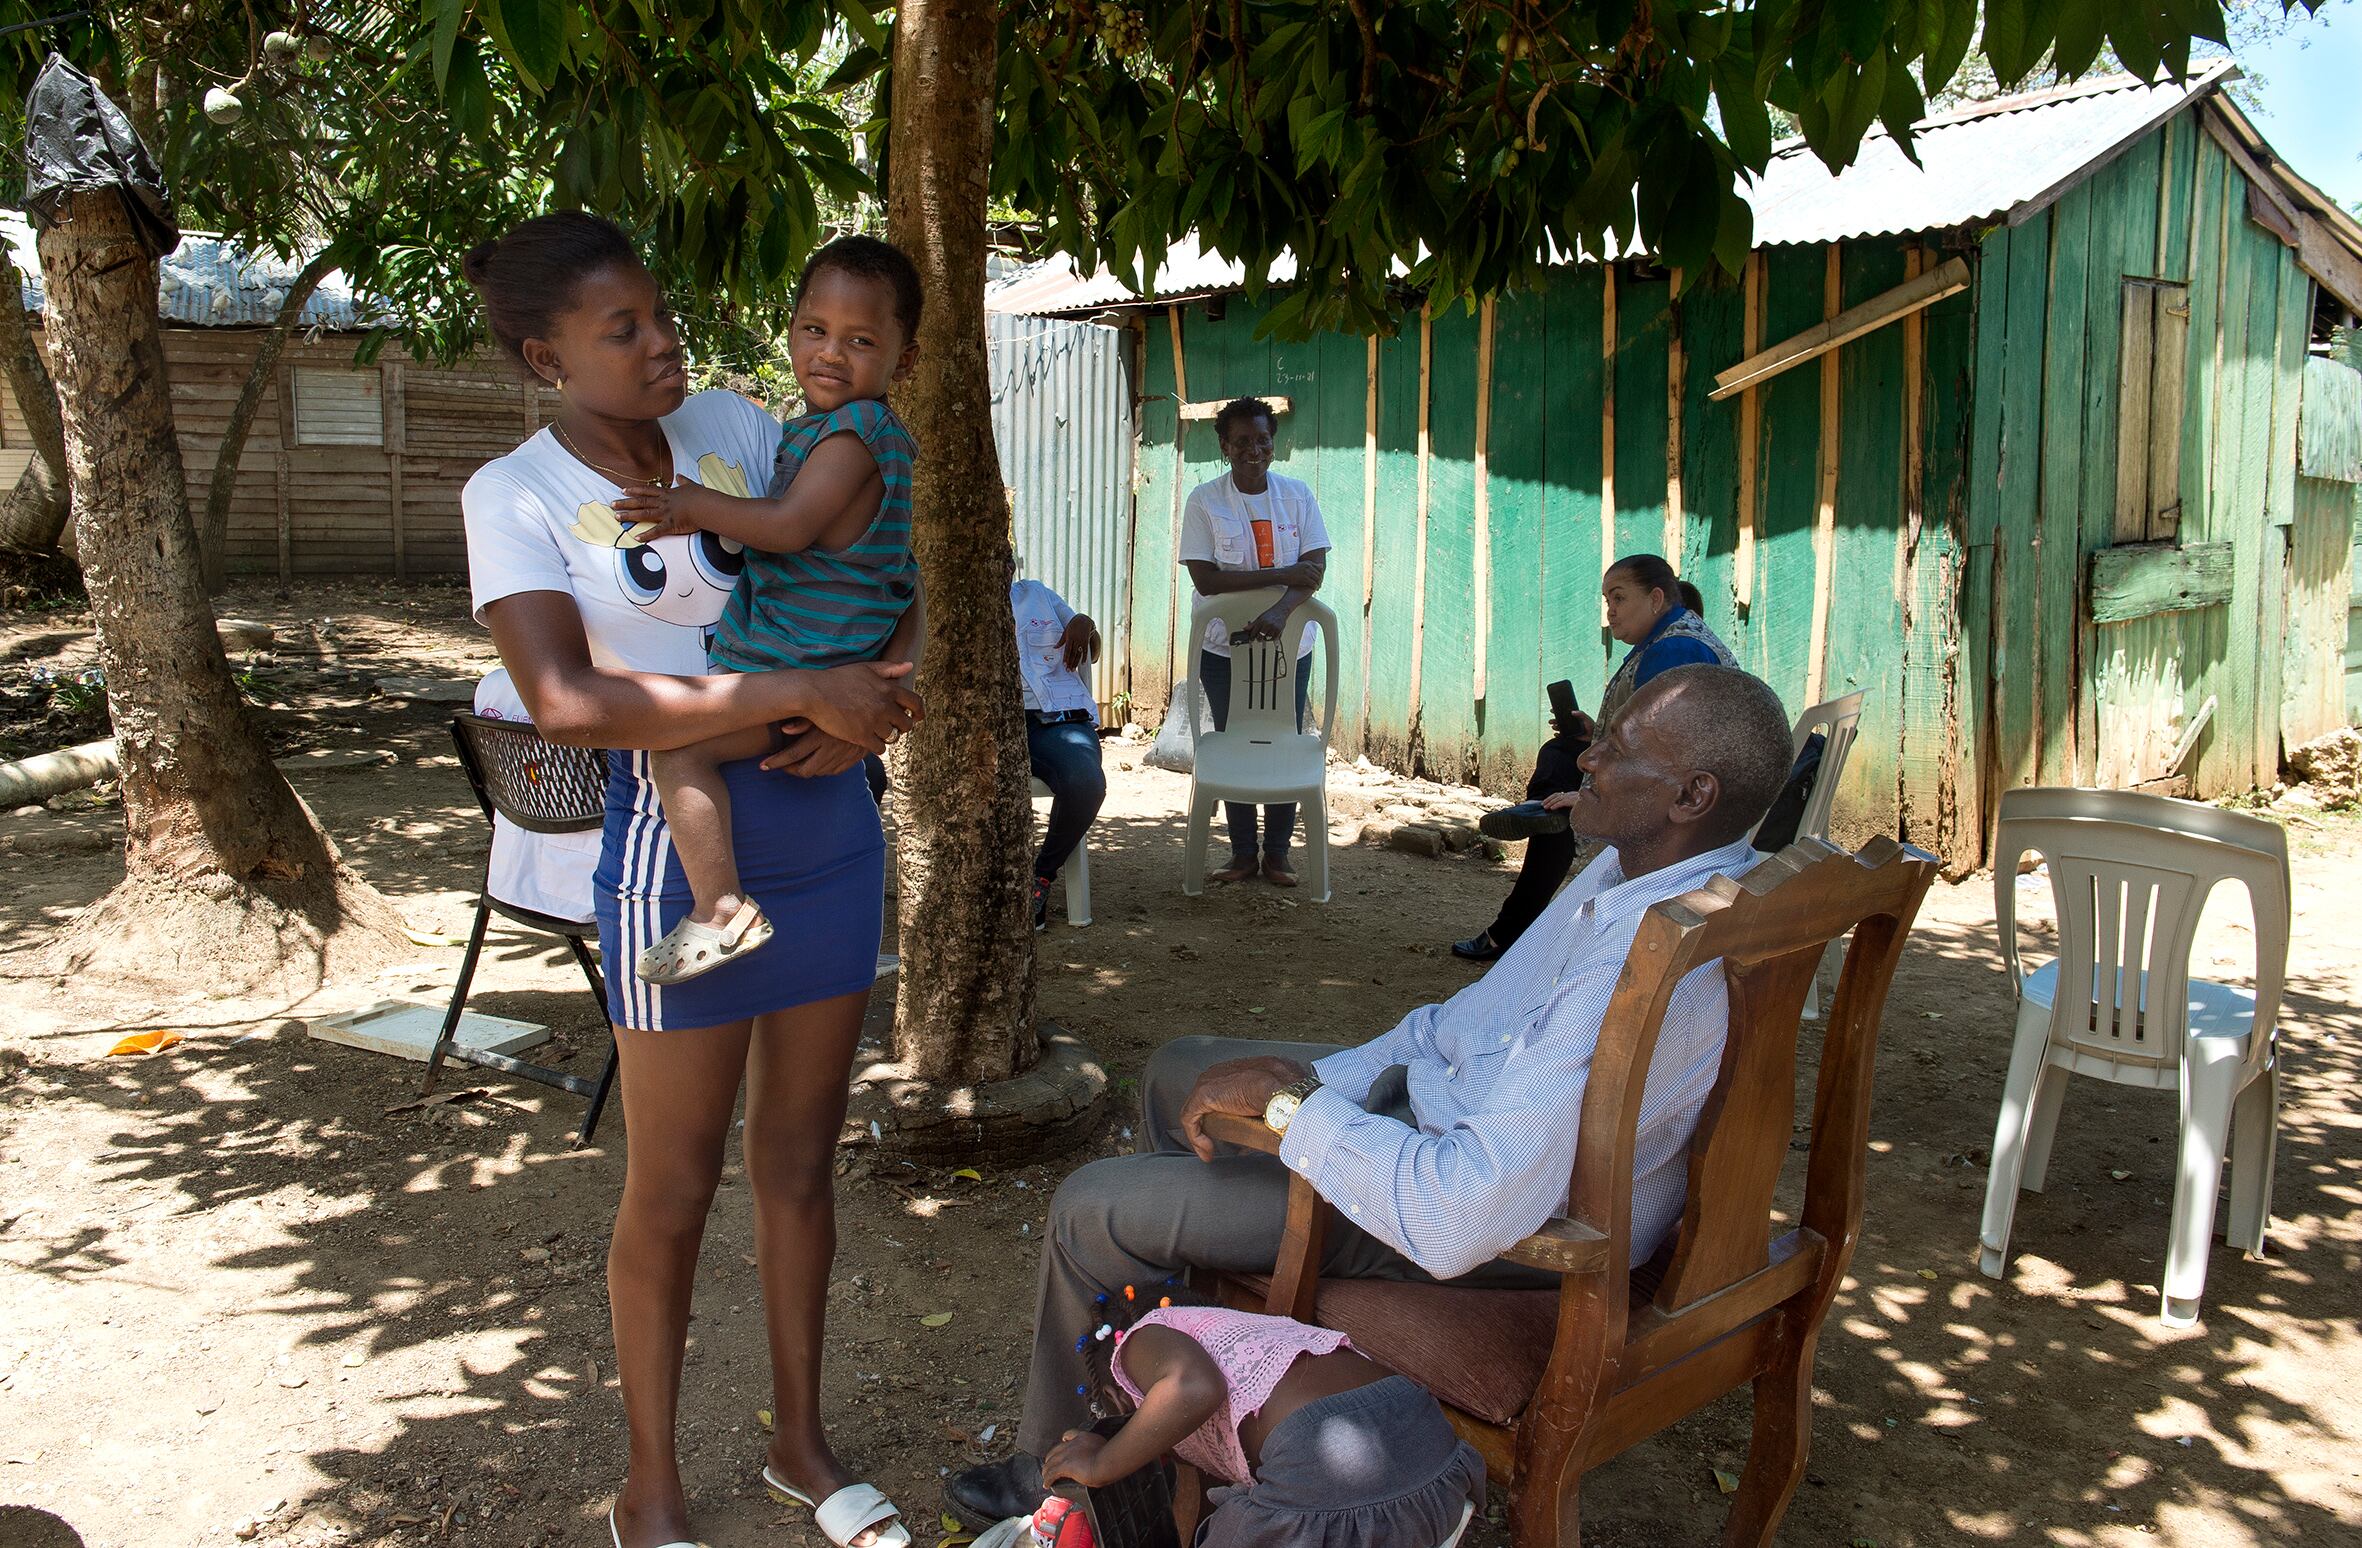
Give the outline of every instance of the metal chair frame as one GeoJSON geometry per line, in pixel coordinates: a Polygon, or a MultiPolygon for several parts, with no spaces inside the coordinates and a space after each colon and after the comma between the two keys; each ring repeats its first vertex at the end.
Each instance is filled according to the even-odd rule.
{"type": "MultiPolygon", "coordinates": [[[[587,944],[596,932],[596,924],[567,920],[502,901],[491,894],[488,851],[485,878],[452,1000],[428,1062],[421,1092],[432,1092],[447,1058],[553,1087],[588,1099],[588,1107],[573,1144],[577,1149],[590,1143],[617,1075],[617,1055],[602,977],[587,944]],[[454,1041],[493,912],[525,929],[565,939],[610,1029],[610,1049],[596,1080],[495,1052],[464,1047],[454,1041]]],[[[528,832],[563,833],[586,831],[603,825],[604,754],[594,750],[556,746],[540,739],[527,725],[458,712],[450,730],[459,761],[489,825],[496,813],[528,832]],[[558,766],[560,774],[542,811],[507,797],[508,780],[487,775],[477,739],[503,737],[531,743],[533,752],[558,766]],[[586,782],[595,798],[577,787],[586,782]]],[[[527,779],[535,780],[541,763],[527,762],[527,779]]]]}

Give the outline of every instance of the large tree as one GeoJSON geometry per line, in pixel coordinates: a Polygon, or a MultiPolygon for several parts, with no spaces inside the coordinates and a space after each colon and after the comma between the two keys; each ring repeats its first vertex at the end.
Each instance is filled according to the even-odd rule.
{"type": "MultiPolygon", "coordinates": [[[[7,39],[6,89],[0,89],[0,126],[12,120],[51,42],[119,99],[156,155],[189,227],[217,233],[242,250],[273,257],[287,275],[217,445],[196,521],[208,590],[218,589],[240,462],[257,413],[279,377],[281,354],[325,277],[341,268],[353,284],[380,286],[372,353],[387,336],[442,359],[477,342],[459,286],[443,258],[545,206],[558,134],[527,101],[515,77],[473,38],[459,39],[439,61],[418,19],[400,8],[373,4],[312,5],[226,0],[119,0],[71,11],[53,33],[31,28],[7,39]],[[438,282],[422,284],[404,255],[435,253],[438,282]]],[[[61,480],[45,478],[44,456],[0,513],[0,547],[41,548],[54,544],[63,515],[61,480]]],[[[54,399],[37,352],[17,347],[28,330],[0,295],[0,359],[20,400],[55,421],[54,399]]]]}
{"type": "Polygon", "coordinates": [[[2050,57],[2065,75],[2081,73],[2108,47],[2134,70],[2184,69],[2193,40],[2223,35],[2216,0],[1743,0],[1004,0],[905,0],[886,37],[865,0],[807,3],[629,0],[428,0],[446,29],[482,24],[606,176],[583,201],[634,219],[728,292],[767,283],[806,232],[776,225],[844,166],[780,154],[799,122],[750,89],[771,53],[806,60],[833,19],[857,34],[835,84],[878,78],[892,231],[912,248],[937,290],[908,407],[933,474],[918,490],[915,527],[938,635],[921,672],[936,713],[912,740],[904,821],[906,951],[896,1053],[914,1073],[944,1081],[991,1079],[1032,1057],[1032,1004],[1020,893],[1027,816],[1013,742],[1018,692],[996,584],[1008,544],[989,434],[980,285],[985,192],[1039,215],[1051,246],[1137,277],[1190,231],[1258,277],[1289,252],[1300,276],[1265,324],[1277,330],[1393,327],[1390,288],[1406,279],[1439,301],[1530,281],[1553,257],[1635,239],[1673,265],[1736,264],[1751,240],[1737,179],[1769,158],[1772,105],[1794,118],[1814,153],[1843,166],[1874,123],[1901,137],[1975,44],[2005,82],[2050,57]]]}
{"type": "Polygon", "coordinates": [[[615,213],[651,236],[659,261],[719,307],[775,305],[786,277],[819,234],[818,197],[875,190],[854,163],[840,115],[808,99],[799,77],[843,27],[854,42],[829,84],[846,89],[879,74],[893,221],[941,290],[925,344],[936,361],[911,402],[929,456],[960,459],[958,489],[934,479],[921,491],[916,532],[944,641],[987,642],[963,653],[931,649],[923,673],[940,713],[914,739],[905,844],[914,915],[945,908],[964,923],[907,956],[897,1053],[918,1073],[950,1081],[1003,1075],[1030,1058],[1032,1005],[1020,906],[1024,788],[1011,766],[1017,690],[995,578],[1006,552],[989,437],[981,311],[965,288],[981,281],[982,171],[992,192],[1043,217],[1052,246],[1136,275],[1190,230],[1258,276],[1292,252],[1301,279],[1270,318],[1272,328],[1392,327],[1389,287],[1403,276],[1439,300],[1518,284],[1556,256],[1634,238],[1672,264],[1735,263],[1750,239],[1737,179],[1769,157],[1771,104],[1794,117],[1815,153],[1841,166],[1875,122],[1900,136],[1973,45],[2010,81],[2048,54],[2073,75],[2108,48],[2135,69],[2182,68],[2193,39],[2223,32],[2216,0],[2082,0],[2054,7],[1972,0],[1224,0],[913,1],[888,30],[868,0],[427,0],[414,11],[356,1],[349,11],[414,23],[405,64],[430,73],[458,118],[455,62],[474,40],[515,74],[538,122],[556,136],[555,200],[615,213]]]}
{"type": "MultiPolygon", "coordinates": [[[[363,959],[398,937],[398,923],[385,903],[347,871],[278,771],[242,707],[203,593],[158,327],[156,245],[162,232],[123,191],[153,177],[139,156],[117,155],[114,167],[93,164],[49,188],[40,239],[50,343],[81,556],[121,764],[126,846],[126,880],[79,922],[73,955],[78,971],[169,977],[192,985],[291,976],[298,986],[335,950],[363,959]]],[[[85,124],[97,117],[89,80],[58,62],[32,94],[34,118],[85,124]]]]}

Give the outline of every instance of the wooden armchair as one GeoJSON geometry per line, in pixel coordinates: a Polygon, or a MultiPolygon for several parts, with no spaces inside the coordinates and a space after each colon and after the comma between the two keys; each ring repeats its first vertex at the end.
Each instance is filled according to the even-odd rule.
{"type": "MultiPolygon", "coordinates": [[[[1742,1383],[1754,1384],[1754,1422],[1747,1464],[1721,1536],[1724,1545],[1768,1544],[1806,1467],[1816,1339],[1856,1244],[1862,1213],[1873,1056],[1880,1018],[1904,941],[1937,867],[1932,857],[1881,838],[1853,856],[1808,838],[1763,861],[1738,882],[1724,879],[1648,911],[1608,1008],[1583,1105],[1566,1212],[1502,1256],[1561,1276],[1557,1290],[1481,1290],[1434,1283],[1318,1279],[1328,1207],[1301,1176],[1293,1179],[1286,1235],[1272,1276],[1226,1276],[1216,1288],[1226,1302],[1344,1330],[1366,1354],[1429,1387],[1510,1491],[1516,1548],[1574,1548],[1582,1474],[1742,1383]],[[1687,1200],[1674,1234],[1647,1264],[1629,1262],[1633,1152],[1644,1079],[1671,994],[1688,971],[1719,958],[1729,980],[1730,1036],[1691,1144],[1687,1200]],[[1853,932],[1822,1048],[1801,1223],[1775,1235],[1772,1195],[1790,1146],[1800,1015],[1827,943],[1853,932]]],[[[1257,1122],[1223,1117],[1206,1126],[1221,1141],[1276,1152],[1276,1140],[1257,1122]]]]}

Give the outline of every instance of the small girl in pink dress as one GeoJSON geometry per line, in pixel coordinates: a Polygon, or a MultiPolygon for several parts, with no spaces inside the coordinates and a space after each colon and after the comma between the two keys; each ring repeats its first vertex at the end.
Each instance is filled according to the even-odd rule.
{"type": "MultiPolygon", "coordinates": [[[[1205,1306],[1178,1306],[1163,1294],[1124,1331],[1105,1324],[1079,1341],[1131,1412],[1114,1436],[1070,1430],[1043,1462],[1045,1484],[1067,1479],[1100,1488],[1172,1453],[1215,1482],[1197,1548],[1441,1548],[1455,1539],[1470,1510],[1484,1499],[1484,1464],[1475,1450],[1457,1437],[1433,1395],[1354,1351],[1343,1334],[1280,1318],[1205,1306]]],[[[1117,1318],[1140,1300],[1129,1286],[1117,1318]]]]}

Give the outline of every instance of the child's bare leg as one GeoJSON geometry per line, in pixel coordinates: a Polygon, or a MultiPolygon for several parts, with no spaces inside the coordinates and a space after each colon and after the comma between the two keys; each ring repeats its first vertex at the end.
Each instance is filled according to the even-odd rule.
{"type": "Polygon", "coordinates": [[[735,860],[731,806],[721,764],[766,755],[775,745],[773,732],[764,726],[649,755],[651,776],[658,789],[673,844],[694,897],[693,920],[718,926],[734,914],[740,903],[740,881],[735,860]]]}

